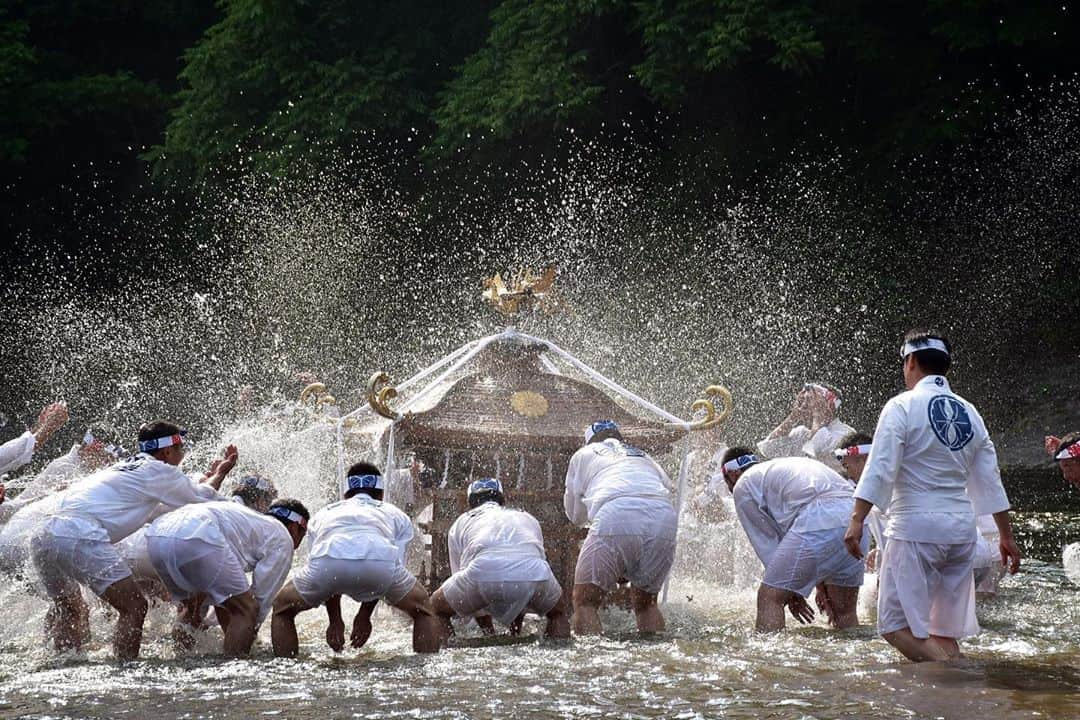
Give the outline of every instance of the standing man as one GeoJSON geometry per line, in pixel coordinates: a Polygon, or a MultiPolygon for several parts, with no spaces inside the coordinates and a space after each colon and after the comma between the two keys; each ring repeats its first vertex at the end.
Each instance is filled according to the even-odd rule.
{"type": "Polygon", "coordinates": [[[945,375],[951,366],[951,346],[945,338],[933,332],[911,331],[905,337],[901,352],[906,390],[889,401],[881,412],[865,470],[855,490],[855,508],[844,540],[851,555],[861,558],[864,552],[859,541],[867,514],[873,505],[887,512],[886,545],[881,562],[877,628],[884,638],[912,661],[945,660],[959,655],[958,640],[979,633],[975,612],[975,588],[972,571],[978,539],[976,515],[992,514],[999,533],[1001,558],[1014,574],[1019,568],[1021,555],[1014,541],[1008,515],[1009,505],[1000,477],[995,450],[981,416],[969,402],[952,393],[945,375]]]}
{"type": "MultiPolygon", "coordinates": [[[[725,480],[734,497],[737,517],[766,570],[758,591],[756,631],[773,632],[785,628],[784,608],[788,607],[795,618],[804,623],[813,620],[813,613],[805,599],[814,588],[818,588],[817,603],[836,628],[857,626],[857,599],[863,576],[863,564],[844,553],[844,531],[853,506],[852,487],[849,482],[818,461],[808,458],[790,457],[763,462],[747,448],[735,447],[725,452],[723,470],[725,480]]],[[[868,539],[863,535],[858,541],[864,551],[868,539]]]]}
{"type": "Polygon", "coordinates": [[[452,574],[432,596],[432,607],[449,629],[452,616],[475,617],[484,629],[492,631],[491,615],[510,628],[512,634],[519,634],[524,612],[530,611],[548,618],[545,636],[567,638],[570,632],[563,592],[546,559],[541,528],[536,519],[527,512],[506,508],[502,485],[496,478],[476,480],[468,488],[467,501],[471,509],[455,520],[448,533],[449,558],[452,574]]]}
{"type": "Polygon", "coordinates": [[[797,394],[788,416],[762,441],[757,446],[759,454],[766,458],[773,458],[805,455],[819,460],[838,473],[842,469],[833,454],[842,439],[854,430],[836,416],[842,402],[839,390],[833,386],[820,383],[806,383],[797,394]]]}
{"type": "Polygon", "coordinates": [[[413,650],[419,653],[437,652],[439,645],[439,622],[431,608],[428,593],[403,564],[407,546],[414,533],[411,520],[399,509],[383,500],[383,480],[376,466],[361,462],[349,467],[344,499],[317,512],[310,524],[310,551],[308,563],[278,594],[273,603],[272,637],[275,656],[295,657],[298,651],[298,639],[295,620],[297,614],[326,604],[329,625],[326,635],[328,645],[337,653],[344,648],[344,623],[341,611],[341,596],[345,594],[362,604],[353,621],[350,644],[357,649],[364,646],[372,631],[371,617],[380,598],[408,614],[413,619],[413,650]]]}
{"type": "Polygon", "coordinates": [[[664,470],[641,450],[625,443],[616,424],[610,420],[599,420],[585,431],[585,445],[572,456],[567,470],[564,506],[568,519],[577,526],[590,526],[577,561],[573,594],[573,628],[576,634],[600,634],[602,627],[598,612],[607,593],[615,589],[621,580],[629,579],[631,600],[638,629],[642,633],[661,632],[666,626],[657,604],[657,596],[672,567],[676,547],[677,515],[672,503],[673,485],[664,470]]]}
{"type": "Polygon", "coordinates": [[[275,596],[285,581],[292,564],[293,552],[305,535],[310,513],[298,500],[276,500],[265,515],[236,502],[225,501],[194,504],[175,510],[154,521],[146,531],[147,548],[151,564],[174,602],[190,601],[204,593],[214,606],[224,634],[224,653],[231,656],[248,655],[258,627],[269,613],[275,596]],[[252,572],[252,581],[247,580],[247,572],[252,572]]]}
{"type": "Polygon", "coordinates": [[[147,605],[127,565],[113,545],[142,527],[160,508],[175,509],[189,504],[221,499],[216,490],[237,460],[236,448],[230,446],[205,484],[196,484],[178,468],[184,456],[186,431],[171,422],[155,421],[141,426],[138,437],[140,452],[127,460],[92,475],[72,487],[41,502],[49,506],[43,522],[30,536],[30,556],[56,609],[58,648],[78,648],[82,641],[76,634],[82,601],[80,585],[86,585],[120,613],[114,637],[114,651],[120,660],[138,657],[147,605]]]}

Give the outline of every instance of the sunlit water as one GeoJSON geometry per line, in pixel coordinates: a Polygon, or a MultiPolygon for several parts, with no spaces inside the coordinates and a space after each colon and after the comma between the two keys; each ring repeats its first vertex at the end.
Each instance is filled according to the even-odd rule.
{"type": "MultiPolygon", "coordinates": [[[[1061,544],[1077,537],[1077,517],[1041,512],[1016,519],[1022,545],[1046,557],[1026,561],[1021,574],[1003,580],[999,597],[978,607],[983,634],[965,645],[966,658],[956,663],[916,665],[904,661],[872,631],[872,597],[861,600],[864,627],[841,634],[819,623],[767,636],[753,634],[754,588],[761,569],[735,523],[700,524],[684,516],[679,555],[665,607],[668,631],[653,639],[637,638],[628,612],[606,610],[604,638],[448,649],[436,656],[413,656],[407,623],[391,610],[380,608],[368,647],[336,656],[324,645],[325,614],[319,609],[300,616],[301,656],[296,660],[273,659],[269,649],[269,626],[263,626],[251,660],[221,659],[219,631],[208,629],[195,650],[178,655],[168,637],[173,612],[166,606],[155,607],[148,619],[142,659],[123,665],[112,659],[108,641],[113,617],[95,603],[92,644],[82,655],[58,655],[45,647],[41,626],[46,603],[27,596],[23,587],[8,585],[0,592],[4,631],[0,646],[0,717],[114,717],[191,718],[277,716],[302,718],[695,717],[761,718],[1056,717],[1080,716],[1080,643],[1075,629],[1080,618],[1077,589],[1066,577],[1061,561],[1061,544]]],[[[539,619],[527,623],[526,633],[540,633],[539,619]]],[[[357,606],[345,600],[346,617],[357,606]]]]}
{"type": "MultiPolygon", "coordinates": [[[[61,396],[71,404],[74,425],[105,421],[127,440],[147,417],[167,416],[190,426],[198,443],[187,470],[198,471],[225,441],[240,446],[240,472],[258,470],[315,510],[330,500],[336,468],[332,428],[288,404],[313,371],[349,409],[359,406],[365,379],[377,369],[404,378],[466,341],[500,330],[502,321],[479,307],[479,278],[500,269],[559,265],[560,312],[530,320],[525,329],[551,338],[603,372],[680,416],[708,382],[730,384],[738,408],[724,441],[743,442],[771,429],[803,380],[824,378],[845,388],[844,418],[866,430],[898,384],[897,335],[914,322],[943,323],[962,349],[957,389],[976,402],[1018,399],[1007,372],[1014,337],[1031,344],[1031,314],[1060,301],[1036,293],[1075,238],[1075,127],[1080,121],[1080,94],[1070,85],[1053,111],[1019,121],[1018,137],[950,174],[962,191],[947,208],[915,189],[893,227],[884,208],[864,208],[841,162],[800,163],[757,195],[711,198],[672,213],[663,198],[692,194],[686,183],[660,184],[648,174],[656,160],[587,148],[569,164],[529,168],[518,192],[494,199],[480,188],[432,221],[427,197],[406,199],[376,174],[355,182],[361,160],[307,189],[238,186],[191,211],[216,221],[213,239],[161,236],[154,208],[134,208],[124,241],[148,259],[183,257],[98,282],[100,268],[128,266],[121,246],[58,259],[45,238],[32,238],[34,266],[0,290],[6,312],[0,319],[0,427],[8,438],[43,403],[61,396]]],[[[168,639],[172,610],[151,610],[141,661],[120,665],[108,645],[113,617],[95,604],[92,643],[80,656],[59,656],[46,647],[41,629],[46,605],[17,583],[0,582],[0,717],[567,717],[988,718],[1080,716],[1080,649],[1077,638],[1080,552],[1065,545],[1080,540],[1080,515],[1042,512],[1021,502],[1017,530],[1028,558],[1020,575],[1003,580],[1000,597],[978,608],[984,630],[957,664],[916,666],[903,660],[872,631],[873,602],[863,602],[864,628],[839,634],[819,624],[765,637],[753,634],[754,587],[762,569],[735,525],[682,525],[679,558],[664,609],[669,629],[657,639],[639,640],[626,613],[610,610],[604,639],[451,649],[431,658],[411,655],[408,627],[390,611],[380,610],[369,646],[336,656],[323,643],[325,616],[318,610],[301,616],[301,660],[274,660],[265,626],[250,660],[223,661],[218,631],[209,630],[194,653],[177,657],[168,639]]]]}

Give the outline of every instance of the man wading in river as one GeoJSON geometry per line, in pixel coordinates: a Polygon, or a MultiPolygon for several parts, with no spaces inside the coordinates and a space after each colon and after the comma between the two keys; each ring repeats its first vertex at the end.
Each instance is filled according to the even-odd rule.
{"type": "Polygon", "coordinates": [[[664,584],[673,563],[676,544],[677,516],[671,501],[672,485],[664,470],[642,451],[624,442],[616,424],[608,419],[593,423],[585,432],[586,445],[572,456],[567,470],[564,507],[569,520],[579,526],[590,525],[576,564],[573,594],[573,629],[576,634],[597,634],[603,631],[598,612],[607,592],[616,588],[620,580],[628,578],[638,630],[643,633],[660,632],[666,625],[657,604],[657,594],[664,584]]]}
{"type": "MultiPolygon", "coordinates": [[[[795,618],[805,624],[814,618],[805,598],[817,587],[817,604],[836,628],[857,626],[857,601],[864,574],[863,564],[844,553],[844,530],[853,505],[851,483],[817,460],[805,457],[781,458],[763,462],[747,448],[735,447],[725,452],[722,469],[727,486],[732,492],[739,521],[766,570],[758,591],[756,629],[761,632],[772,632],[785,628],[784,608],[788,607],[795,618]]],[[[860,547],[864,552],[869,540],[864,534],[860,539],[860,547]]]]}
{"type": "Polygon", "coordinates": [[[912,661],[945,660],[959,655],[958,639],[979,633],[975,612],[975,589],[972,570],[978,538],[976,514],[992,514],[1000,536],[1000,555],[1013,574],[1019,570],[1021,555],[1014,541],[1008,515],[1009,503],[1001,482],[996,453],[982,419],[972,404],[952,393],[945,376],[951,365],[949,342],[936,333],[912,331],[906,335],[901,351],[906,391],[890,400],[880,414],[869,459],[855,491],[855,508],[844,540],[850,554],[862,558],[863,522],[873,505],[887,512],[886,543],[881,562],[877,628],[886,640],[912,661]]]}

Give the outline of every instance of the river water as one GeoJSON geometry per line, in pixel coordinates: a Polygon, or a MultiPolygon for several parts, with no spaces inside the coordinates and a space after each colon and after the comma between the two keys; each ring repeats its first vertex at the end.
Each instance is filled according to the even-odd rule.
{"type": "Polygon", "coordinates": [[[841,634],[818,623],[766,637],[752,633],[754,586],[760,568],[731,522],[701,528],[688,520],[667,604],[668,631],[652,640],[636,637],[630,615],[614,608],[605,613],[606,636],[555,643],[454,647],[436,656],[413,656],[407,624],[391,611],[380,608],[368,647],[336,656],[322,642],[325,618],[318,610],[301,617],[301,659],[274,659],[269,652],[268,626],[263,628],[251,659],[227,660],[215,656],[221,637],[210,630],[191,654],[177,658],[168,637],[170,611],[162,606],[151,611],[141,660],[123,665],[113,660],[108,644],[111,620],[100,606],[94,610],[94,641],[82,656],[60,656],[43,647],[41,624],[45,606],[10,584],[0,591],[4,631],[0,646],[0,718],[155,718],[324,717],[395,718],[701,717],[762,718],[1080,717],[1080,658],[1078,593],[1062,566],[1062,543],[1080,535],[1080,520],[1072,513],[1030,513],[1017,516],[1019,539],[1030,555],[1019,575],[1003,580],[999,597],[978,607],[983,633],[965,645],[966,657],[957,663],[915,665],[901,659],[872,629],[872,597],[861,598],[864,626],[841,634]]]}

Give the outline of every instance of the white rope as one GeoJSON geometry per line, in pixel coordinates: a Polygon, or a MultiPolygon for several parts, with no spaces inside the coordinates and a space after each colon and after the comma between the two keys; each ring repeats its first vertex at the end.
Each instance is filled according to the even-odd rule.
{"type": "MultiPolygon", "coordinates": [[[[408,388],[443,367],[457,358],[468,350],[482,340],[474,340],[458,348],[435,363],[425,368],[408,379],[394,387],[400,392],[408,388]]],[[[370,412],[372,409],[365,400],[357,408],[341,417],[339,423],[348,418],[365,411],[370,412]]]]}
{"type": "Polygon", "coordinates": [[[399,409],[402,414],[423,400],[442,384],[447,378],[466,364],[478,353],[499,336],[493,335],[479,340],[475,346],[454,363],[434,380],[429,383],[416,395],[403,404],[399,409]]]}
{"type": "MultiPolygon", "coordinates": [[[[685,443],[680,464],[676,488],[675,506],[677,522],[677,533],[679,525],[681,527],[681,520],[685,490],[685,486],[688,472],[689,464],[688,460],[690,455],[689,443],[685,443]]],[[[670,581],[670,572],[667,579],[666,579],[662,589],[661,602],[666,604],[668,600],[670,581]]]]}
{"type": "Polygon", "coordinates": [[[513,331],[520,337],[546,345],[548,349],[591,378],[599,382],[609,389],[621,395],[642,407],[671,422],[679,424],[689,430],[691,423],[668,412],[641,397],[604,376],[561,348],[550,341],[513,331]]]}

